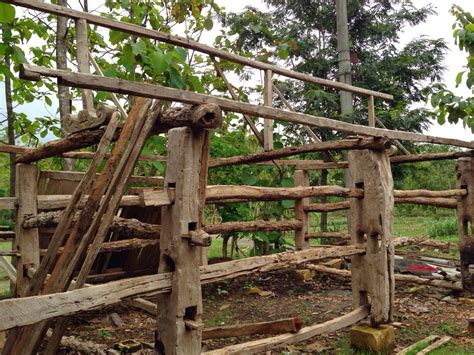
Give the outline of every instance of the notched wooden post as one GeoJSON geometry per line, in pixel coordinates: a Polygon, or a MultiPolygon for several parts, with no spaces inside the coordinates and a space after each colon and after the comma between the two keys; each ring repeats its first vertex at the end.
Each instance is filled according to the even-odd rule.
{"type": "Polygon", "coordinates": [[[160,257],[159,272],[174,272],[172,283],[171,292],[160,297],[158,301],[157,328],[157,338],[155,342],[155,350],[161,354],[199,354],[201,350],[202,326],[202,301],[199,266],[200,262],[200,250],[199,243],[206,245],[205,236],[200,232],[202,223],[202,209],[204,205],[205,193],[205,180],[202,176],[207,176],[207,163],[209,148],[209,132],[201,129],[177,128],[169,130],[168,161],[164,187],[175,188],[175,204],[162,208],[162,228],[160,238],[160,257]]]}
{"type": "Polygon", "coordinates": [[[458,159],[456,166],[457,180],[457,189],[467,189],[468,195],[457,197],[457,208],[458,228],[460,237],[461,276],[463,288],[468,291],[474,292],[474,229],[473,225],[474,221],[474,157],[458,159]]]}
{"type": "Polygon", "coordinates": [[[394,290],[394,250],[392,238],[394,197],[393,196],[393,181],[390,164],[387,154],[382,151],[363,150],[349,152],[349,168],[352,187],[364,188],[364,197],[350,200],[351,226],[351,236],[352,244],[366,245],[366,254],[352,256],[352,276],[353,306],[357,307],[366,304],[371,304],[371,311],[370,318],[373,325],[390,322],[392,317],[394,290]]]}
{"type": "Polygon", "coordinates": [[[37,216],[37,191],[38,169],[35,165],[25,164],[16,164],[16,194],[18,201],[15,231],[15,243],[16,249],[20,251],[20,256],[16,261],[17,276],[16,291],[17,296],[25,297],[30,283],[29,275],[31,275],[32,271],[38,268],[40,260],[39,235],[37,228],[24,228],[22,224],[23,219],[27,216],[37,216]]]}
{"type": "MultiPolygon", "coordinates": [[[[309,230],[309,221],[308,214],[305,210],[305,206],[309,206],[309,198],[303,198],[295,200],[295,219],[302,221],[302,228],[295,230],[295,246],[296,250],[300,250],[304,249],[308,246],[308,242],[305,238],[309,230]]],[[[295,187],[300,186],[309,186],[309,176],[308,171],[304,170],[296,170],[294,173],[294,183],[295,187]]]]}

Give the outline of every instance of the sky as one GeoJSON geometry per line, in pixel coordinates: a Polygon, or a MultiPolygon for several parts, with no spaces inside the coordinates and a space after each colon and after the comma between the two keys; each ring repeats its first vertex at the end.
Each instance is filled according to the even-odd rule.
{"type": "MultiPolygon", "coordinates": [[[[474,0],[413,0],[415,6],[419,7],[429,5],[437,11],[437,15],[430,16],[426,22],[417,26],[408,29],[401,35],[401,45],[408,43],[412,39],[421,36],[427,36],[431,38],[444,38],[449,48],[445,61],[445,65],[447,69],[444,76],[444,81],[449,88],[457,94],[467,96],[472,94],[463,83],[459,88],[455,88],[454,80],[458,72],[462,70],[463,66],[466,62],[466,55],[460,52],[453,40],[452,33],[452,25],[454,18],[448,11],[454,3],[464,8],[464,10],[474,13],[474,0]]],[[[474,140],[474,136],[469,129],[465,129],[460,122],[456,125],[446,124],[441,126],[436,123],[425,133],[427,134],[445,137],[456,138],[470,141],[474,140]]],[[[265,10],[266,6],[262,0],[217,0],[217,3],[228,11],[237,12],[242,11],[246,6],[250,5],[265,10]]],[[[57,102],[55,99],[52,107],[48,107],[41,102],[37,102],[19,107],[18,110],[24,112],[31,117],[38,115],[54,115],[57,108],[57,102]]],[[[219,27],[215,25],[214,29],[201,38],[202,42],[212,45],[214,37],[218,34],[219,27]]],[[[0,101],[0,114],[5,114],[5,102],[0,101]]],[[[4,97],[4,90],[3,81],[0,84],[0,95],[2,101],[4,97]]]]}

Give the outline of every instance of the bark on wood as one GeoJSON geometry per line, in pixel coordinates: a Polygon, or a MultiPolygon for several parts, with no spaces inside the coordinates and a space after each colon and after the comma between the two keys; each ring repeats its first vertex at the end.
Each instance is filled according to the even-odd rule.
{"type": "Polygon", "coordinates": [[[352,312],[317,325],[310,326],[302,328],[299,332],[283,334],[278,336],[243,343],[212,351],[203,353],[209,355],[216,355],[239,354],[243,353],[247,354],[258,353],[269,351],[274,348],[304,341],[318,335],[326,333],[330,333],[356,323],[369,315],[369,305],[356,307],[352,312]]]}
{"type": "Polygon", "coordinates": [[[366,254],[362,256],[352,256],[352,281],[353,303],[354,307],[369,303],[370,296],[371,311],[370,320],[373,325],[390,322],[392,317],[394,297],[394,250],[392,238],[394,201],[393,194],[393,181],[388,157],[386,153],[367,150],[349,152],[351,186],[364,188],[364,197],[360,199],[353,199],[350,204],[351,224],[350,232],[353,245],[359,245],[364,243],[367,238],[366,254]]]}
{"type": "Polygon", "coordinates": [[[130,238],[132,239],[121,240],[110,242],[103,243],[100,247],[99,252],[103,253],[108,252],[116,252],[133,249],[140,249],[149,246],[154,246],[159,244],[159,240],[151,239],[146,239],[130,238]]]}
{"type": "Polygon", "coordinates": [[[302,222],[299,220],[271,221],[265,221],[260,221],[238,222],[227,222],[215,225],[209,225],[204,227],[205,231],[210,234],[217,234],[231,232],[244,232],[263,231],[268,232],[273,231],[277,231],[296,230],[302,227],[302,222]]]}
{"type": "Polygon", "coordinates": [[[305,206],[305,211],[310,212],[332,212],[342,210],[346,210],[350,208],[350,201],[340,201],[342,202],[330,203],[312,203],[305,206]]]}
{"type": "Polygon", "coordinates": [[[288,147],[276,150],[251,154],[242,156],[237,156],[211,161],[210,166],[212,167],[216,167],[255,163],[282,158],[305,153],[331,150],[346,149],[365,149],[369,148],[382,150],[386,147],[388,143],[385,139],[369,138],[361,138],[355,139],[333,141],[327,141],[319,143],[315,143],[292,147],[288,147]]]}
{"type": "Polygon", "coordinates": [[[8,0],[7,2],[35,10],[46,12],[53,14],[65,16],[75,19],[85,19],[89,23],[131,34],[136,36],[149,38],[205,53],[211,56],[217,57],[262,70],[270,70],[277,74],[291,78],[355,93],[362,95],[370,95],[388,100],[393,100],[393,96],[388,94],[381,93],[370,90],[325,79],[314,77],[310,75],[286,69],[270,64],[253,60],[248,58],[231,53],[182,37],[172,35],[129,23],[119,21],[64,7],[49,4],[37,1],[15,0],[8,0]]]}
{"type": "Polygon", "coordinates": [[[37,228],[24,228],[20,222],[27,215],[37,215],[37,189],[38,169],[35,165],[18,164],[16,167],[16,191],[18,202],[18,207],[16,215],[17,221],[15,229],[15,249],[21,250],[21,255],[16,261],[17,278],[16,289],[16,294],[21,297],[27,296],[30,284],[30,280],[27,275],[27,270],[31,268],[37,269],[40,263],[39,246],[39,236],[37,228]]]}
{"type": "Polygon", "coordinates": [[[426,205],[439,207],[455,209],[457,205],[456,199],[452,198],[436,198],[416,197],[406,198],[397,197],[395,200],[395,204],[409,204],[426,205]]]}
{"type": "Polygon", "coordinates": [[[162,208],[162,229],[160,239],[160,254],[159,273],[173,272],[173,278],[171,284],[171,292],[160,296],[158,300],[157,329],[155,344],[155,351],[160,354],[200,354],[202,331],[199,326],[202,322],[202,300],[199,270],[200,258],[199,248],[191,245],[186,239],[181,237],[201,229],[202,215],[200,206],[204,204],[205,190],[201,183],[201,174],[207,175],[207,169],[203,170],[202,160],[207,159],[209,135],[203,130],[192,130],[188,128],[176,128],[169,131],[168,163],[165,181],[165,187],[175,187],[175,204],[162,208]],[[198,326],[190,327],[190,323],[198,326]]]}
{"type": "Polygon", "coordinates": [[[313,233],[308,233],[305,237],[305,238],[310,239],[332,238],[339,239],[349,239],[351,238],[350,234],[341,232],[315,232],[313,233]]]}
{"type": "Polygon", "coordinates": [[[280,319],[280,320],[256,323],[247,323],[224,326],[209,328],[204,328],[202,340],[226,337],[234,337],[261,334],[263,334],[297,333],[304,325],[303,321],[297,317],[291,317],[293,318],[280,319]]]}
{"type": "Polygon", "coordinates": [[[474,292],[474,274],[470,270],[474,265],[474,157],[469,158],[463,158],[459,159],[456,165],[457,183],[457,188],[462,189],[466,189],[470,192],[467,195],[458,197],[457,202],[457,211],[458,229],[460,237],[461,280],[466,291],[474,292]]]}
{"type": "MultiPolygon", "coordinates": [[[[219,126],[222,122],[222,113],[218,106],[212,103],[204,103],[206,104],[177,109],[172,108],[161,112],[157,112],[157,117],[159,123],[154,127],[154,133],[164,132],[173,127],[180,126],[189,126],[195,128],[202,128],[211,129],[219,126]]],[[[47,158],[69,152],[73,150],[90,146],[98,143],[105,131],[105,127],[100,127],[93,130],[88,130],[74,133],[65,138],[49,142],[38,148],[33,150],[29,150],[17,158],[17,162],[27,163],[47,158]]]]}
{"type": "MultiPolygon", "coordinates": [[[[309,198],[295,199],[295,205],[294,209],[295,219],[302,221],[302,228],[295,230],[295,246],[296,250],[300,250],[305,249],[308,245],[307,241],[305,238],[305,236],[309,230],[310,226],[310,220],[306,211],[305,212],[305,207],[310,203],[309,198]]],[[[309,187],[309,175],[307,171],[301,170],[296,170],[294,173],[294,181],[295,187],[301,186],[302,187],[309,187]]]]}
{"type": "Polygon", "coordinates": [[[466,196],[468,193],[467,189],[463,188],[447,190],[440,191],[422,190],[394,190],[393,194],[395,198],[415,198],[419,197],[434,198],[445,198],[461,196],[466,196]]]}
{"type": "Polygon", "coordinates": [[[356,135],[366,135],[385,138],[437,144],[444,144],[474,149],[474,143],[456,139],[438,137],[403,131],[398,131],[362,126],[331,119],[324,117],[319,117],[301,113],[290,112],[278,109],[235,101],[208,95],[195,93],[156,85],[125,80],[70,72],[45,68],[27,64],[22,64],[20,73],[21,79],[34,80],[40,80],[42,76],[56,77],[60,79],[61,84],[82,88],[87,88],[131,95],[136,95],[169,101],[175,101],[190,104],[202,104],[211,102],[220,106],[222,110],[259,116],[264,118],[284,121],[306,125],[311,125],[356,135]]]}
{"type": "MultiPolygon", "coordinates": [[[[455,282],[443,280],[429,279],[416,276],[412,275],[399,274],[395,274],[395,282],[402,284],[406,283],[409,284],[414,284],[425,285],[434,287],[450,289],[455,290],[462,290],[462,286],[460,282],[455,282]]],[[[332,268],[326,266],[320,265],[313,265],[309,264],[304,267],[317,271],[332,274],[343,277],[347,278],[351,278],[351,271],[332,268]]]]}
{"type": "MultiPolygon", "coordinates": [[[[116,303],[128,298],[139,297],[147,294],[153,295],[170,291],[173,272],[155,275],[135,277],[61,293],[5,300],[0,301],[0,330],[4,330],[35,323],[57,317],[64,316],[106,305],[116,303]]],[[[302,251],[281,253],[238,260],[200,267],[200,281],[205,284],[243,276],[253,273],[272,271],[298,264],[331,258],[345,257],[366,252],[364,248],[353,246],[337,246],[326,248],[310,248],[302,251]]]]}
{"type": "MultiPolygon", "coordinates": [[[[40,178],[47,178],[55,180],[78,181],[82,179],[85,173],[81,172],[73,171],[60,171],[44,170],[40,170],[40,178]]],[[[157,185],[162,185],[164,178],[159,176],[131,176],[128,180],[128,182],[133,183],[139,182],[156,184],[157,185]]],[[[98,176],[98,174],[95,175],[98,176]]]]}

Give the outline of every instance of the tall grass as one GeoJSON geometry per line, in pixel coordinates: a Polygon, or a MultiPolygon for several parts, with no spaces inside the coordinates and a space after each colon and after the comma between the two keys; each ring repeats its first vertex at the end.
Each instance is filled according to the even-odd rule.
{"type": "Polygon", "coordinates": [[[457,220],[454,218],[445,218],[447,219],[433,220],[429,228],[428,233],[431,238],[440,238],[457,235],[458,231],[457,220]]]}

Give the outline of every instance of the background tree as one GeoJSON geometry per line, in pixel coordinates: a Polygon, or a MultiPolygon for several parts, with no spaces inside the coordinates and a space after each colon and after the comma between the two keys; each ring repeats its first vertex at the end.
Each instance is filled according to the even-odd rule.
{"type": "MultiPolygon", "coordinates": [[[[443,124],[447,122],[452,123],[463,122],[464,127],[470,127],[474,134],[474,97],[470,97],[464,98],[456,95],[442,84],[437,84],[435,87],[435,92],[431,97],[432,106],[437,109],[437,117],[438,123],[443,124]]],[[[459,45],[459,49],[467,53],[467,63],[464,71],[459,72],[455,79],[457,88],[461,84],[464,78],[466,86],[473,91],[474,81],[474,15],[465,11],[460,6],[453,6],[451,13],[455,16],[456,20],[453,26],[454,31],[453,35],[457,44],[459,45]]]]}

